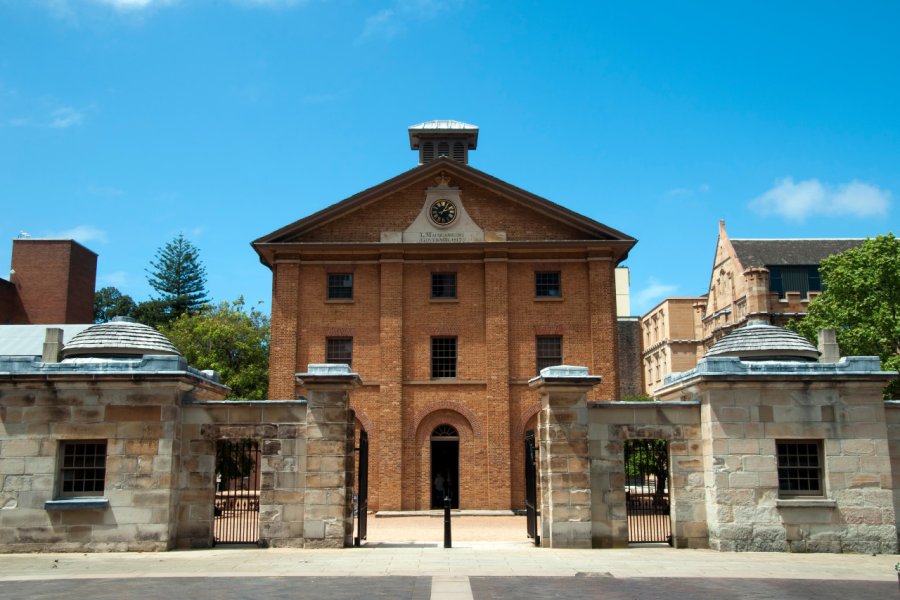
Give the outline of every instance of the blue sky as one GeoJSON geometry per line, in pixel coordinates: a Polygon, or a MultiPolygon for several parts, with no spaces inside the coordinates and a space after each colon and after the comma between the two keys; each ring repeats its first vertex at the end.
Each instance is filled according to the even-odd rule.
{"type": "Polygon", "coordinates": [[[640,239],[630,257],[633,314],[641,313],[666,296],[705,293],[719,220],[725,219],[731,237],[862,237],[896,230],[900,187],[900,2],[727,2],[655,3],[393,0],[378,2],[330,0],[0,0],[0,269],[5,277],[13,238],[23,231],[34,237],[74,237],[99,254],[98,287],[113,285],[140,301],[151,295],[145,271],[157,248],[181,232],[200,248],[212,298],[270,302],[271,276],[248,244],[254,239],[415,166],[418,156],[409,150],[406,126],[432,119],[454,119],[480,125],[479,147],[469,158],[473,166],[640,239]]]}

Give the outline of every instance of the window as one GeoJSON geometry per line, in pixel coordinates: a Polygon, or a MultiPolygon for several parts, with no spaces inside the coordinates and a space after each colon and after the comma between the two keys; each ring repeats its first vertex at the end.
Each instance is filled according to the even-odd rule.
{"type": "Polygon", "coordinates": [[[341,273],[339,274],[328,274],[327,299],[353,299],[353,274],[341,273]]]}
{"type": "Polygon", "coordinates": [[[59,491],[59,497],[102,496],[105,486],[107,442],[103,441],[61,441],[61,461],[59,491]]]}
{"type": "Polygon", "coordinates": [[[345,364],[352,367],[352,354],[353,340],[349,337],[326,337],[326,362],[330,364],[345,364]]]}
{"type": "Polygon", "coordinates": [[[560,272],[535,272],[535,297],[561,297],[561,279],[560,272]]]}
{"type": "Polygon", "coordinates": [[[432,273],[431,280],[431,298],[439,299],[444,298],[457,298],[457,273],[432,273]]]}
{"type": "Polygon", "coordinates": [[[455,378],[457,375],[457,337],[433,337],[431,340],[431,374],[432,378],[455,378]]]}
{"type": "Polygon", "coordinates": [[[777,451],[779,492],[781,496],[823,496],[822,478],[821,441],[776,441],[777,451]]]}
{"type": "Polygon", "coordinates": [[[779,293],[779,298],[786,298],[786,292],[799,292],[802,299],[806,299],[810,291],[818,292],[823,290],[818,266],[768,266],[770,274],[770,291],[779,293]]]}
{"type": "Polygon", "coordinates": [[[562,336],[536,336],[536,360],[538,374],[543,369],[550,366],[554,366],[562,364],[562,336]]]}

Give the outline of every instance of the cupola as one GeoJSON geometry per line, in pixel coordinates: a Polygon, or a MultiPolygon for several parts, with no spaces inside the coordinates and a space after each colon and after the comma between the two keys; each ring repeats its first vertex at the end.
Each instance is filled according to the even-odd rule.
{"type": "Polygon", "coordinates": [[[478,127],[467,123],[451,120],[433,120],[408,127],[411,150],[419,150],[419,164],[424,164],[440,157],[446,157],[463,164],[468,164],[468,152],[477,148],[478,127]]]}
{"type": "Polygon", "coordinates": [[[164,336],[152,327],[139,323],[128,317],[114,317],[110,322],[94,325],[74,336],[64,347],[62,354],[65,359],[87,357],[139,357],[145,355],[181,355],[173,344],[164,336]]]}
{"type": "Polygon", "coordinates": [[[799,334],[758,320],[748,322],[746,326],[736,329],[715,343],[704,357],[737,357],[745,361],[791,361],[816,362],[820,354],[819,350],[799,334]]]}

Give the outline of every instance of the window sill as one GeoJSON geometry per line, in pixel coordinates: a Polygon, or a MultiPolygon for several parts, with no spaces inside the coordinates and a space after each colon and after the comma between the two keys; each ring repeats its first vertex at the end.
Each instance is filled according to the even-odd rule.
{"type": "Polygon", "coordinates": [[[44,506],[44,510],[97,510],[109,508],[109,499],[102,497],[79,497],[73,498],[56,499],[45,501],[44,506]]]}
{"type": "Polygon", "coordinates": [[[332,298],[334,299],[326,299],[325,302],[327,304],[350,304],[354,303],[354,299],[350,298],[346,299],[332,298]]]}
{"type": "Polygon", "coordinates": [[[832,509],[836,508],[836,501],[832,499],[807,497],[805,498],[785,498],[776,500],[776,508],[821,508],[832,509]]]}
{"type": "Polygon", "coordinates": [[[460,299],[456,298],[430,298],[429,301],[433,303],[458,303],[460,299]]]}
{"type": "Polygon", "coordinates": [[[551,302],[562,301],[565,299],[561,296],[535,296],[533,301],[542,302],[551,302]]]}

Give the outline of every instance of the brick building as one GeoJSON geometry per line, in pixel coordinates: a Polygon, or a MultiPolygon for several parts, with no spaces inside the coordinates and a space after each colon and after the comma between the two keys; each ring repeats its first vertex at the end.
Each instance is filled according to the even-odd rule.
{"type": "Polygon", "coordinates": [[[13,241],[11,268],[9,280],[0,279],[0,325],[19,324],[57,324],[92,323],[97,255],[73,240],[20,238],[13,241]]]}
{"type": "Polygon", "coordinates": [[[645,393],[649,394],[660,388],[669,373],[686,371],[693,368],[709,349],[726,334],[752,320],[761,320],[773,325],[783,326],[791,319],[801,318],[807,313],[809,302],[823,290],[818,268],[823,259],[861,245],[863,239],[730,239],[726,231],[724,221],[720,221],[717,244],[707,293],[702,296],[666,298],[641,318],[645,393]]]}
{"type": "Polygon", "coordinates": [[[604,379],[590,394],[590,401],[615,401],[619,393],[615,269],[636,241],[627,235],[468,166],[468,153],[477,147],[478,127],[453,121],[433,121],[408,128],[411,149],[419,151],[417,167],[254,241],[253,246],[273,273],[270,398],[293,399],[307,393],[295,376],[311,363],[349,363],[365,383],[351,393],[351,405],[371,444],[369,508],[384,510],[414,510],[435,507],[442,487],[462,509],[508,509],[523,507],[523,433],[533,427],[541,401],[527,383],[542,367],[563,363],[584,365],[604,379]]]}

